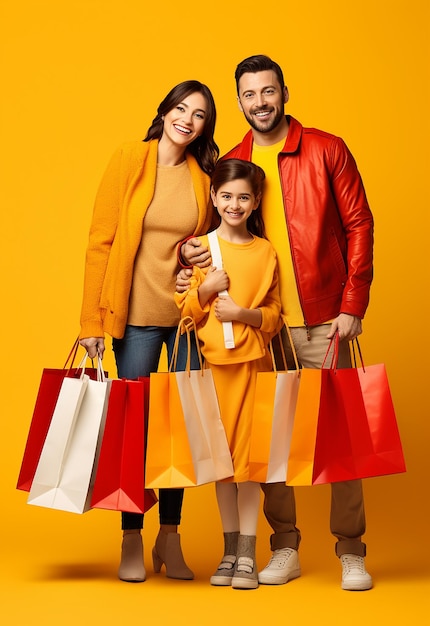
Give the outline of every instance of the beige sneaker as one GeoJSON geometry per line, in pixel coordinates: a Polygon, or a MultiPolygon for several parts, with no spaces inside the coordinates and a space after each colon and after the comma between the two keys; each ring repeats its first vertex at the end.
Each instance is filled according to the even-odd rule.
{"type": "Polygon", "coordinates": [[[297,550],[290,548],[283,548],[274,551],[268,564],[258,575],[259,583],[277,585],[288,583],[287,582],[300,576],[301,572],[298,554],[297,550]]]}
{"type": "Polygon", "coordinates": [[[373,584],[372,578],[366,570],[365,565],[364,558],[358,555],[352,554],[345,554],[340,556],[340,560],[342,565],[342,581],[341,585],[342,589],[356,591],[368,590],[372,588],[373,584]]]}

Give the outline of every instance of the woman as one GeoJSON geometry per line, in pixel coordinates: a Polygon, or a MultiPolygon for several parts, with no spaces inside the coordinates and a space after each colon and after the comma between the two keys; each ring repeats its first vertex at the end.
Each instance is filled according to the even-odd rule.
{"type": "MultiPolygon", "coordinates": [[[[208,208],[210,179],[219,151],[213,137],[216,118],[216,110],[211,92],[205,85],[195,80],[183,82],[172,89],[161,103],[143,142],[127,143],[115,153],[104,175],[96,198],[86,258],[80,341],[90,356],[103,355],[105,331],[113,337],[113,347],[119,377],[131,379],[157,371],[162,345],[166,343],[169,359],[172,351],[179,313],[173,298],[177,269],[176,247],[189,233],[204,234],[211,225],[212,213],[208,208]]],[[[156,572],[164,562],[167,576],[172,578],[191,579],[195,577],[183,559],[178,531],[184,490],[166,489],[159,492],[160,529],[153,551],[153,559],[156,572]]],[[[141,582],[145,580],[142,537],[143,515],[123,512],[122,517],[123,539],[119,578],[126,581],[141,582]]],[[[177,369],[185,369],[185,354],[181,351],[177,369]]]]}

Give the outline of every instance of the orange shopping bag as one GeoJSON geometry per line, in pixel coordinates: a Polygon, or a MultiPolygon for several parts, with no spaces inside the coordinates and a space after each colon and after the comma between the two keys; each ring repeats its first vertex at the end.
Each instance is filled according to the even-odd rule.
{"type": "Polygon", "coordinates": [[[150,374],[150,391],[148,437],[146,463],[146,487],[158,488],[195,486],[219,480],[233,475],[233,468],[229,447],[220,415],[217,397],[211,370],[203,369],[200,351],[197,345],[200,362],[200,370],[190,370],[191,330],[196,328],[192,318],[184,318],[178,326],[173,357],[168,372],[150,374]],[[179,339],[182,329],[187,333],[188,356],[186,370],[182,372],[170,371],[175,368],[179,339]]]}
{"type": "Polygon", "coordinates": [[[286,484],[291,486],[308,485],[313,485],[313,477],[314,459],[317,436],[321,386],[321,369],[315,369],[301,368],[300,373],[300,381],[289,453],[286,484]]]}

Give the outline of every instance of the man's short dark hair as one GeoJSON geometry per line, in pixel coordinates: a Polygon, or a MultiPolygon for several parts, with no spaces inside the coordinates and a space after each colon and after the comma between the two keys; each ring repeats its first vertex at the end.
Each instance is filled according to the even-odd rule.
{"type": "Polygon", "coordinates": [[[235,77],[238,95],[239,95],[239,81],[243,74],[248,73],[255,73],[268,70],[274,71],[277,77],[281,87],[281,90],[284,91],[285,84],[282,70],[280,66],[266,55],[255,55],[247,58],[240,62],[237,67],[235,73],[235,77]]]}

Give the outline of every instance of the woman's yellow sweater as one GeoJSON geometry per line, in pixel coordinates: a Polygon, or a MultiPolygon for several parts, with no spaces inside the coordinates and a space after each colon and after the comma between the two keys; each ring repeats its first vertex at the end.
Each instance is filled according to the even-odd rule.
{"type": "MultiPolygon", "coordinates": [[[[147,142],[133,142],[125,144],[115,152],[102,179],[96,198],[90,231],[86,259],[80,338],[104,336],[105,332],[116,338],[122,338],[127,323],[129,299],[135,258],[142,239],[142,226],[146,211],[153,197],[156,177],[158,140],[147,142]]],[[[200,235],[206,233],[210,226],[212,216],[208,210],[210,179],[200,168],[194,157],[187,154],[186,159],[191,174],[198,207],[198,219],[193,235],[200,235]]]]}

